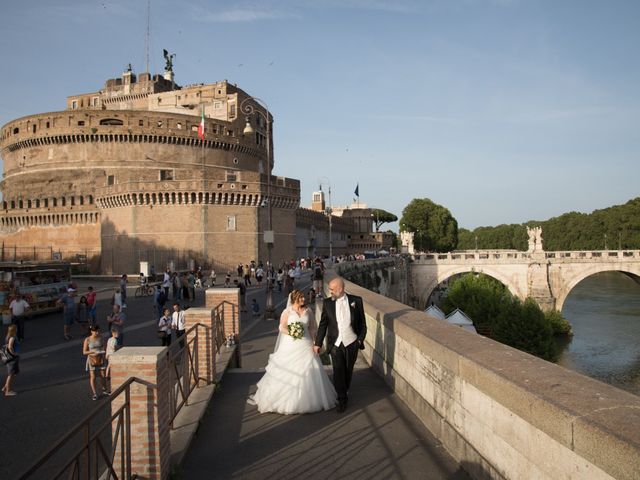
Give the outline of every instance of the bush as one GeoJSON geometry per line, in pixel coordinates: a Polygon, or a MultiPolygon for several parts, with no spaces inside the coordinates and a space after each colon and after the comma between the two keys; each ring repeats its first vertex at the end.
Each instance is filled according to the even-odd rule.
{"type": "Polygon", "coordinates": [[[573,334],[571,324],[562,316],[561,312],[556,310],[545,312],[545,317],[548,323],[551,325],[554,335],[563,335],[572,336],[573,334]]]}

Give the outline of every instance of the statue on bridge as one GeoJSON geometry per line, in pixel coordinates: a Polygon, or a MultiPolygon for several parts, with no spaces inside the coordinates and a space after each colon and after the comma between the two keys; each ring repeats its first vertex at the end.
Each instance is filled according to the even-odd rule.
{"type": "Polygon", "coordinates": [[[529,239],[528,240],[528,252],[530,253],[540,251],[544,251],[543,247],[542,228],[539,226],[531,228],[527,227],[527,231],[529,239]]]}

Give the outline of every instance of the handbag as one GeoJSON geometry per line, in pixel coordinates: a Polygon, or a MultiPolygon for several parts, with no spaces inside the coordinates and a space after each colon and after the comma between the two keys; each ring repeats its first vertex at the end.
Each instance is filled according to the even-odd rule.
{"type": "Polygon", "coordinates": [[[89,361],[91,366],[94,367],[99,367],[103,365],[104,361],[104,356],[101,354],[94,355],[96,354],[89,356],[89,361]]]}
{"type": "Polygon", "coordinates": [[[0,348],[0,361],[1,359],[4,364],[6,364],[12,361],[17,357],[11,353],[9,349],[7,344],[6,344],[1,347],[0,348]]]}
{"type": "Polygon", "coordinates": [[[157,333],[157,337],[160,339],[164,339],[168,337],[168,335],[166,331],[162,330],[158,330],[157,333]]]}

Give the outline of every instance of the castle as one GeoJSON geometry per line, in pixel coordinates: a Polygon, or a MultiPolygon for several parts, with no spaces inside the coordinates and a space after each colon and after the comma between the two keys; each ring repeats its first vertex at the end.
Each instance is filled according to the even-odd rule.
{"type": "MultiPolygon", "coordinates": [[[[329,219],[325,213],[300,208],[300,180],[273,175],[272,117],[260,102],[226,80],[211,84],[177,86],[169,58],[164,75],[136,74],[129,67],[119,78],[109,79],[100,91],[68,97],[64,111],[35,114],[13,120],[0,129],[0,149],[5,168],[0,186],[3,196],[0,224],[2,236],[2,260],[15,255],[18,248],[28,248],[27,257],[48,261],[57,252],[65,252],[60,257],[86,257],[93,270],[108,273],[135,272],[143,260],[160,268],[183,260],[227,271],[240,262],[268,258],[264,234],[268,227],[268,203],[272,210],[273,260],[276,264],[302,254],[329,253],[329,219]],[[205,131],[197,133],[202,120],[205,131]]],[[[333,255],[348,252],[352,234],[357,233],[356,222],[331,216],[335,225],[331,237],[336,239],[333,255]]]]}

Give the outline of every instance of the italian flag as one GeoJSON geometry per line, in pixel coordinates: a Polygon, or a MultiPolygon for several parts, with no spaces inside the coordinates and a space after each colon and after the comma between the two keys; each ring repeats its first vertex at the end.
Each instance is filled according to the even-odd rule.
{"type": "Polygon", "coordinates": [[[202,140],[204,140],[205,136],[205,123],[204,108],[202,108],[201,116],[201,120],[199,125],[198,128],[198,137],[202,140]]]}

